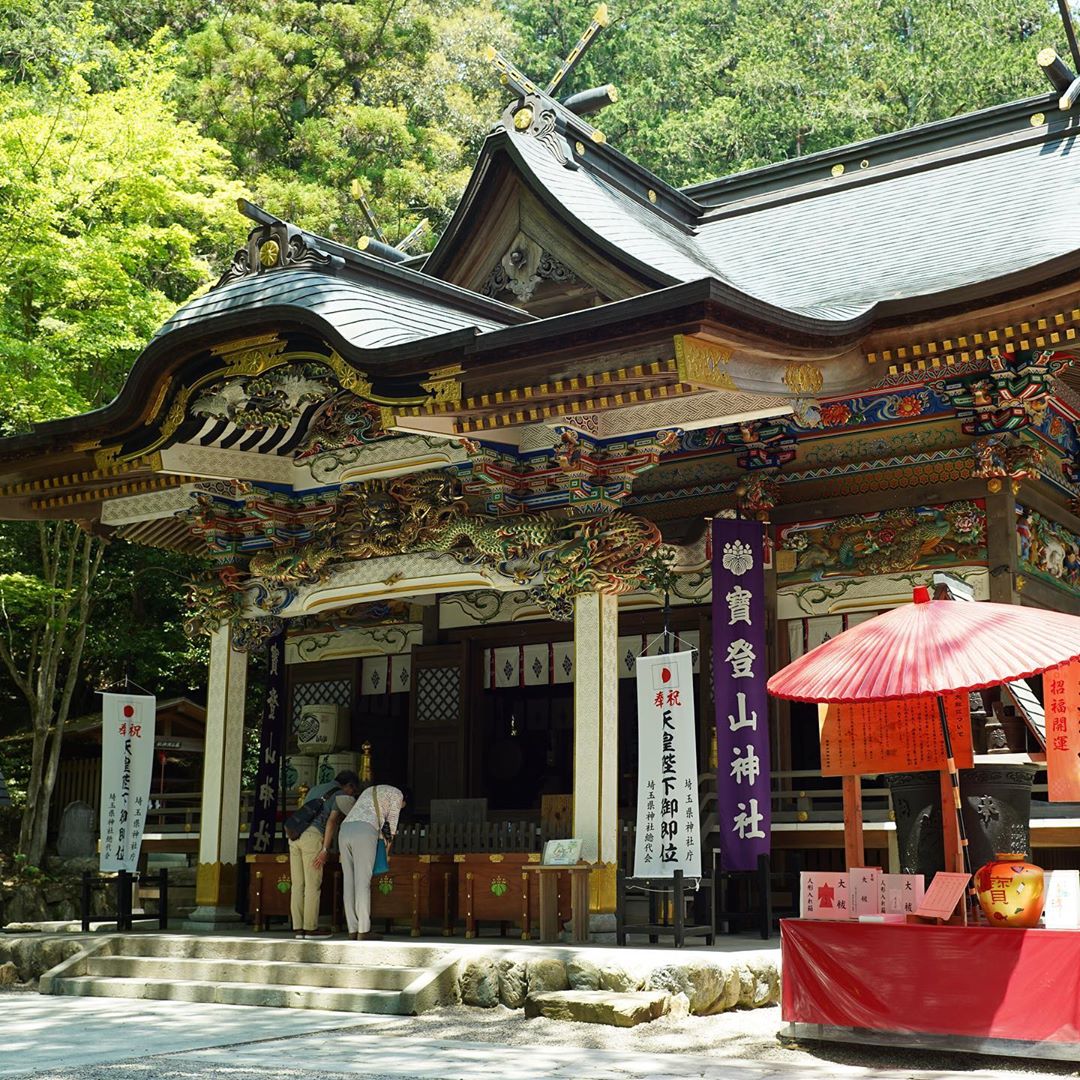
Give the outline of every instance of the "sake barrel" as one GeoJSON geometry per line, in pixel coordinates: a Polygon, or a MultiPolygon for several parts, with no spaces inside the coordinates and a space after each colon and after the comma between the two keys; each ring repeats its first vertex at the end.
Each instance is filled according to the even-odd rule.
{"type": "Polygon", "coordinates": [[[359,772],[360,754],[355,752],[337,752],[319,756],[317,773],[315,781],[316,786],[332,781],[339,772],[346,769],[359,772]]]}
{"type": "Polygon", "coordinates": [[[301,707],[294,728],[298,752],[309,754],[324,754],[341,750],[348,744],[346,711],[339,705],[331,704],[309,704],[301,707]]]}
{"type": "Polygon", "coordinates": [[[314,755],[293,755],[286,758],[285,767],[285,790],[288,795],[296,795],[299,787],[303,786],[310,790],[315,784],[315,778],[319,759],[314,755]]]}

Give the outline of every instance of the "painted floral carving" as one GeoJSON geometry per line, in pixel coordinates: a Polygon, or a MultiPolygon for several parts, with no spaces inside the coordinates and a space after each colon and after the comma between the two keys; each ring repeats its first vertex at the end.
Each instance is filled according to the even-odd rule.
{"type": "Polygon", "coordinates": [[[851,410],[845,403],[828,403],[819,407],[823,427],[836,427],[847,423],[851,418],[852,414],[851,410]]]}

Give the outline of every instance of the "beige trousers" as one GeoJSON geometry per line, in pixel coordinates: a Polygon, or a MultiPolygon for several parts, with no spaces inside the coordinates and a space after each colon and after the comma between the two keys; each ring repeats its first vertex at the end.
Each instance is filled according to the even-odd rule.
{"type": "Polygon", "coordinates": [[[323,832],[310,826],[297,841],[289,841],[291,889],[290,899],[291,919],[294,930],[315,931],[318,927],[318,918],[323,869],[314,867],[312,861],[322,848],[323,832]]]}
{"type": "Polygon", "coordinates": [[[368,933],[371,926],[370,918],[371,902],[370,892],[372,872],[378,837],[378,833],[373,825],[362,821],[345,821],[339,830],[338,839],[343,875],[343,897],[347,925],[350,933],[368,933]]]}

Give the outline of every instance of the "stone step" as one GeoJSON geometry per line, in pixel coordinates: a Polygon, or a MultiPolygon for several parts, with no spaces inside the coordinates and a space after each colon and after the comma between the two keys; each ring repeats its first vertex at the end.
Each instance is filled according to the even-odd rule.
{"type": "Polygon", "coordinates": [[[86,975],[60,978],[53,980],[51,993],[69,996],[93,996],[119,998],[156,999],[283,1008],[301,1008],[336,1011],[406,1015],[413,1013],[412,1005],[401,992],[392,990],[333,988],[296,985],[262,985],[245,982],[213,982],[189,980],[102,977],[86,975]]]}
{"type": "Polygon", "coordinates": [[[265,960],[203,959],[151,956],[129,956],[125,948],[123,955],[95,955],[88,958],[86,975],[110,978],[131,978],[193,982],[216,981],[345,989],[401,991],[406,988],[425,972],[424,968],[360,964],[307,963],[265,960]]]}
{"type": "Polygon", "coordinates": [[[524,1006],[526,1018],[544,1017],[552,1019],[627,1027],[650,1022],[665,1014],[671,1006],[671,999],[666,991],[613,992],[608,991],[568,990],[532,993],[526,997],[524,1006]]]}
{"type": "Polygon", "coordinates": [[[203,935],[151,933],[126,936],[109,951],[128,956],[148,956],[214,960],[256,960],[305,964],[377,965],[407,967],[425,967],[442,961],[450,951],[436,945],[427,946],[389,940],[359,942],[342,939],[304,939],[260,937],[231,937],[223,934],[203,935]]]}

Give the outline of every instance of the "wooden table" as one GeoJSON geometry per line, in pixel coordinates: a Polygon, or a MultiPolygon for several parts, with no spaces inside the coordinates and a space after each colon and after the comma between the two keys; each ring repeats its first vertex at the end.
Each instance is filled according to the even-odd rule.
{"type": "Polygon", "coordinates": [[[588,942],[589,884],[590,865],[584,861],[573,865],[545,865],[529,864],[524,867],[525,872],[537,874],[538,887],[539,941],[552,942],[559,940],[561,921],[559,907],[559,875],[569,876],[571,901],[571,941],[578,944],[588,942]]]}
{"type": "Polygon", "coordinates": [[[1080,931],[971,925],[890,924],[782,919],[782,1015],[789,1037],[856,1043],[1080,1060],[1080,931]]]}

